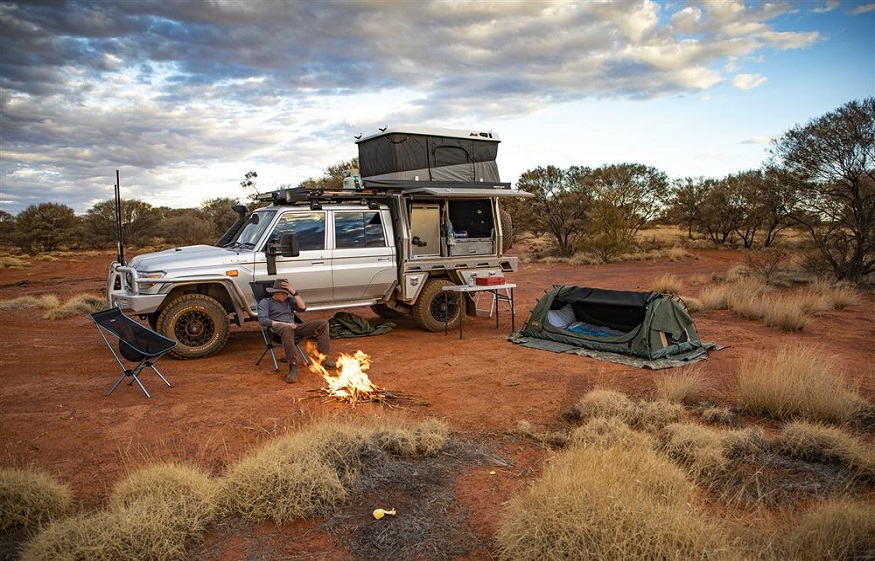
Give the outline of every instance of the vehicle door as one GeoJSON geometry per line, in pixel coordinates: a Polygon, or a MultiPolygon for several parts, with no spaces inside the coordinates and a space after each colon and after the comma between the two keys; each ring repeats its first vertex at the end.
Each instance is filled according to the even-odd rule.
{"type": "Polygon", "coordinates": [[[357,209],[353,210],[343,210],[337,209],[333,211],[334,227],[333,231],[334,243],[332,262],[335,301],[352,301],[382,297],[391,289],[397,277],[394,242],[388,234],[386,225],[391,223],[388,210],[357,209]]]}
{"type": "Polygon", "coordinates": [[[332,277],[330,262],[330,253],[326,241],[326,210],[291,209],[282,213],[275,224],[265,244],[257,251],[256,280],[270,280],[287,278],[299,292],[309,307],[332,302],[333,298],[332,277]],[[266,260],[264,251],[268,244],[277,243],[283,233],[294,233],[298,243],[299,253],[298,257],[284,257],[277,254],[276,261],[277,276],[268,276],[266,260]]]}

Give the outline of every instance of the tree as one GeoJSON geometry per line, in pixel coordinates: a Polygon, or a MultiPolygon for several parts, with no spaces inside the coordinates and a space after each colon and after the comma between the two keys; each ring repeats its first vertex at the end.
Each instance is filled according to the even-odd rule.
{"type": "Polygon", "coordinates": [[[736,189],[725,179],[720,180],[706,179],[702,185],[705,192],[701,204],[697,210],[697,226],[699,230],[706,234],[711,241],[718,245],[723,244],[730,240],[741,222],[742,211],[736,189]]]}
{"type": "Polygon", "coordinates": [[[0,245],[7,245],[14,244],[15,217],[11,213],[1,210],[0,211],[0,245]]]}
{"type": "Polygon", "coordinates": [[[245,190],[251,189],[255,192],[248,197],[253,200],[257,199],[259,192],[258,192],[255,179],[257,179],[257,173],[254,169],[245,174],[244,180],[240,182],[241,187],[245,190]]]}
{"type": "Polygon", "coordinates": [[[628,216],[619,200],[621,194],[612,191],[598,195],[591,203],[587,221],[584,228],[584,234],[579,243],[579,248],[594,254],[605,263],[613,258],[630,250],[634,244],[635,235],[630,225],[628,216]]]}
{"type": "MultiPolygon", "coordinates": [[[[528,205],[528,211],[523,223],[528,221],[536,226],[537,230],[550,233],[556,241],[560,255],[567,257],[573,255],[579,239],[583,234],[588,210],[592,199],[589,190],[585,188],[586,180],[592,172],[589,168],[573,166],[567,170],[548,165],[524,172],[516,183],[521,190],[534,194],[534,198],[522,201],[520,205],[528,205]]],[[[514,215],[514,220],[519,224],[518,218],[514,215]]]]}
{"type": "Polygon", "coordinates": [[[200,212],[203,218],[213,225],[213,229],[214,239],[218,239],[235,223],[238,218],[238,214],[231,208],[240,204],[236,199],[228,197],[218,198],[208,199],[202,202],[200,212]]]}
{"type": "Polygon", "coordinates": [[[163,237],[169,244],[181,246],[200,244],[211,244],[216,240],[214,224],[202,215],[200,211],[193,209],[185,209],[181,212],[177,212],[161,221],[158,229],[163,237]]]}
{"type": "Polygon", "coordinates": [[[602,166],[593,171],[595,189],[614,204],[620,210],[626,225],[631,231],[632,238],[646,224],[658,215],[668,200],[670,192],[670,185],[668,177],[665,173],[653,167],[634,163],[602,166]]]}
{"type": "Polygon", "coordinates": [[[77,223],[77,219],[73,210],[65,205],[53,203],[42,203],[38,205],[32,205],[17,215],[15,222],[15,237],[19,246],[26,250],[54,251],[63,243],[70,240],[70,235],[77,223]]]}
{"type": "Polygon", "coordinates": [[[686,225],[689,239],[693,239],[693,230],[698,229],[701,222],[700,210],[708,193],[708,186],[704,178],[688,178],[676,180],[668,211],[668,215],[672,221],[678,224],[686,225]]]}
{"type": "MultiPolygon", "coordinates": [[[[162,213],[147,203],[134,199],[121,201],[122,217],[122,232],[124,244],[145,245],[158,233],[158,223],[162,217],[162,213]]],[[[115,201],[111,199],[97,203],[87,211],[85,218],[88,234],[92,244],[99,247],[106,247],[115,243],[117,235],[116,228],[116,214],[115,201]]]]}
{"type": "Polygon", "coordinates": [[[358,170],[359,166],[359,162],[357,157],[328,166],[323,172],[322,178],[308,178],[301,182],[301,186],[311,190],[320,189],[324,190],[335,189],[341,189],[343,186],[343,179],[350,170],[358,170]]]}
{"type": "Polygon", "coordinates": [[[790,216],[807,231],[823,259],[838,278],[859,282],[867,275],[875,271],[875,98],[867,98],[861,101],[853,101],[806,124],[792,128],[773,144],[772,153],[794,180],[799,195],[798,206],[790,216]]]}

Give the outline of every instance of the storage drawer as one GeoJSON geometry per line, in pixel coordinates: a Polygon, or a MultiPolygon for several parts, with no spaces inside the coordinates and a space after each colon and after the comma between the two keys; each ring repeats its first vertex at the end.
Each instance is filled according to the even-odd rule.
{"type": "Polygon", "coordinates": [[[478,238],[458,239],[457,237],[455,245],[448,246],[449,254],[451,256],[482,255],[487,255],[494,254],[493,245],[493,241],[489,238],[478,238]]]}

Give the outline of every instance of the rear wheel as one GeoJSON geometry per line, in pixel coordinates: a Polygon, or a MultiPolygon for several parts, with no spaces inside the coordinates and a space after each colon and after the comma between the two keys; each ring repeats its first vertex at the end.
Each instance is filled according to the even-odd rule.
{"type": "Polygon", "coordinates": [[[444,328],[453,329],[457,328],[460,320],[460,309],[458,295],[443,291],[442,287],[454,284],[446,279],[432,279],[427,281],[413,307],[413,316],[418,325],[424,329],[434,332],[444,330],[444,328]]]}
{"type": "Polygon", "coordinates": [[[157,331],[167,337],[179,342],[169,353],[176,358],[187,359],[208,357],[218,353],[226,344],[229,334],[229,327],[225,310],[219,302],[208,296],[200,294],[188,294],[179,298],[162,310],[158,316],[156,324],[157,331]]]}

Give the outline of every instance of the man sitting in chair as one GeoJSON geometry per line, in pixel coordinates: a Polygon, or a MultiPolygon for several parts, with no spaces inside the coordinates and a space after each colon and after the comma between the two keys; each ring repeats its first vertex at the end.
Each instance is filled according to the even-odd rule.
{"type": "MultiPolygon", "coordinates": [[[[295,344],[295,338],[315,337],[318,351],[327,356],[329,352],[329,325],[327,320],[314,320],[295,323],[296,311],[306,311],[306,305],[302,298],[287,279],[277,279],[272,286],[265,289],[272,297],[264,298],[258,303],[258,320],[261,325],[268,327],[280,337],[289,365],[288,374],[286,378],[286,383],[293,383],[297,381],[297,354],[295,344]]],[[[336,368],[336,364],[328,358],[322,365],[326,368],[336,368]]]]}

